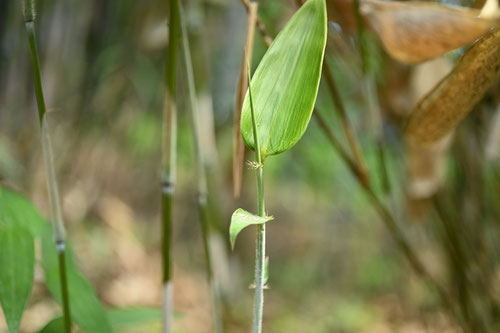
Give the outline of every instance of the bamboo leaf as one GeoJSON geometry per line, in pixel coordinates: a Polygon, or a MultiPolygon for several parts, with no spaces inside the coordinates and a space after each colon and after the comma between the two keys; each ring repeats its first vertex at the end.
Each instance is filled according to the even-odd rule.
{"type": "MultiPolygon", "coordinates": [[[[30,232],[32,237],[38,238],[42,238],[42,265],[44,269],[47,287],[58,302],[61,302],[61,293],[59,279],[59,267],[56,247],[53,240],[52,229],[51,225],[41,216],[33,205],[27,200],[18,194],[5,188],[0,186],[0,228],[20,228],[30,232]]],[[[66,260],[66,264],[68,271],[68,282],[70,294],[70,300],[72,316],[77,324],[86,331],[91,332],[111,332],[111,328],[105,311],[101,303],[95,294],[90,284],[80,273],[74,261],[70,247],[67,247],[66,260]]],[[[4,244],[0,241],[2,245],[2,251],[0,251],[0,256],[4,254],[4,244]]],[[[0,268],[7,267],[11,267],[0,264],[0,268]]],[[[0,269],[0,276],[5,270],[0,269]]]]}
{"type": "MultiPolygon", "coordinates": [[[[324,0],[309,0],[297,12],[278,35],[262,59],[251,81],[254,108],[257,126],[258,140],[263,161],[266,156],[281,153],[291,148],[304,134],[311,116],[318,90],[326,41],[326,8],[324,0]]],[[[241,130],[243,138],[247,146],[254,149],[250,103],[247,92],[242,111],[241,130]]]]}
{"type": "MultiPolygon", "coordinates": [[[[154,324],[161,322],[161,310],[153,307],[132,307],[130,308],[117,308],[108,310],[107,313],[113,332],[122,332],[125,330],[154,324]]],[[[50,321],[39,333],[64,333],[64,324],[63,317],[57,317],[50,321]]]]}
{"type": "Polygon", "coordinates": [[[245,228],[250,225],[263,224],[270,221],[275,218],[268,216],[262,217],[251,213],[243,209],[239,208],[233,214],[231,218],[230,227],[230,242],[233,249],[234,249],[234,245],[237,237],[240,232],[245,228]]]}
{"type": "Polygon", "coordinates": [[[0,226],[9,227],[21,227],[28,231],[30,231],[34,238],[41,236],[46,225],[46,223],[42,217],[30,202],[20,195],[1,186],[0,187],[0,226]]]}
{"type": "Polygon", "coordinates": [[[459,123],[484,95],[497,79],[500,72],[500,30],[494,30],[473,45],[459,60],[451,73],[441,80],[435,88],[421,100],[412,112],[405,133],[406,137],[413,143],[421,145],[429,145],[443,137],[456,127],[459,123]]]}
{"type": "Polygon", "coordinates": [[[57,317],[45,325],[39,332],[40,333],[64,333],[64,321],[63,317],[57,317]]]}
{"type": "Polygon", "coordinates": [[[112,309],[108,311],[108,317],[113,328],[113,331],[119,332],[122,330],[134,327],[135,326],[140,326],[157,322],[161,322],[162,315],[160,309],[152,307],[132,307],[130,308],[120,308],[112,309]]]}
{"type": "Polygon", "coordinates": [[[32,235],[26,230],[20,227],[9,227],[5,228],[0,228],[0,242],[1,246],[0,257],[0,301],[7,323],[10,333],[18,332],[21,319],[30,294],[33,282],[34,266],[34,241],[32,235]]]}
{"type": "Polygon", "coordinates": [[[416,63],[438,57],[452,50],[469,44],[490,30],[497,22],[489,16],[480,16],[481,10],[462,7],[452,7],[434,3],[414,1],[410,2],[371,0],[363,0],[361,9],[363,14],[366,15],[372,27],[378,35],[388,53],[397,60],[408,63],[416,63]]]}

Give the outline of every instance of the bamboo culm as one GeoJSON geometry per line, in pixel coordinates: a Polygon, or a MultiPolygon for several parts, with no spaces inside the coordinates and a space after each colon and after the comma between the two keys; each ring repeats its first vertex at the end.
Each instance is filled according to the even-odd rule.
{"type": "Polygon", "coordinates": [[[206,272],[211,293],[213,330],[214,333],[221,333],[223,324],[221,310],[221,299],[219,289],[213,271],[212,258],[210,250],[210,220],[207,201],[208,190],[205,163],[201,150],[200,133],[199,114],[196,101],[196,95],[193,70],[187,30],[182,5],[178,0],[174,0],[177,4],[181,35],[181,40],[184,70],[186,75],[188,88],[188,97],[191,125],[191,132],[194,146],[198,184],[198,209],[200,218],[202,233],[202,240],[205,254],[206,272]]]}
{"type": "Polygon", "coordinates": [[[177,121],[176,98],[176,71],[177,49],[179,38],[179,19],[178,14],[177,1],[170,1],[168,18],[169,30],[169,41],[167,49],[166,61],[165,90],[163,114],[162,143],[162,155],[161,198],[162,208],[161,212],[162,230],[162,252],[164,293],[163,296],[163,333],[172,333],[172,319],[173,305],[172,298],[173,289],[171,280],[172,278],[172,250],[171,252],[173,218],[172,213],[172,202],[175,188],[176,170],[177,121]]]}
{"type": "Polygon", "coordinates": [[[54,239],[58,255],[59,272],[62,301],[64,324],[64,332],[70,333],[72,325],[69,298],[69,294],[66,265],[65,256],[65,233],[61,210],[57,184],[55,175],[55,171],[52,148],[49,132],[49,127],[41,79],[40,64],[38,53],[34,23],[36,15],[35,10],[34,1],[25,0],[23,3],[23,10],[33,71],[33,75],[41,134],[41,141],[46,172],[47,185],[53,223],[53,229],[54,239]]]}
{"type": "MultiPolygon", "coordinates": [[[[265,224],[261,224],[257,226],[256,243],[255,284],[252,333],[262,333],[263,309],[264,304],[265,262],[266,234],[265,224]]],[[[257,134],[257,128],[251,90],[251,82],[250,67],[247,63],[248,92],[249,96],[254,142],[257,164],[257,182],[258,202],[257,207],[258,211],[258,215],[264,217],[265,213],[263,170],[264,166],[257,134]]]]}

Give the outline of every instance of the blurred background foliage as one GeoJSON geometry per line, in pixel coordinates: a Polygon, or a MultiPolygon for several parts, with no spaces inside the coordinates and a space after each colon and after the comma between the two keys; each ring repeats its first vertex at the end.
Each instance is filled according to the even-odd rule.
{"type": "MultiPolygon", "coordinates": [[[[88,277],[106,306],[161,305],[160,223],[160,183],[161,115],[164,87],[164,63],[167,40],[167,1],[111,1],[39,0],[37,27],[46,99],[50,117],[57,172],[68,235],[82,272],[88,277]]],[[[313,118],[304,137],[290,153],[277,156],[266,163],[266,198],[268,212],[276,218],[268,226],[268,254],[270,258],[270,289],[266,291],[265,326],[266,332],[458,332],[459,320],[450,315],[433,290],[429,289],[412,271],[354,178],[313,118]]],[[[492,324],[499,322],[499,175],[495,157],[486,151],[500,151],[499,143],[491,143],[499,89],[493,89],[458,129],[449,152],[443,158],[444,177],[437,192],[428,198],[415,200],[408,196],[409,182],[407,152],[401,134],[408,113],[417,100],[413,96],[415,81],[430,90],[429,74],[417,79],[418,66],[405,66],[386,57],[375,38],[370,38],[369,57],[376,74],[382,121],[378,123],[367,107],[361,81],[361,61],[352,6],[347,0],[328,0],[330,21],[327,56],[350,119],[357,134],[373,187],[386,203],[430,272],[444,283],[464,312],[492,324]],[[381,164],[380,146],[385,154],[381,164]]],[[[256,192],[253,172],[245,168],[241,199],[232,198],[232,122],[246,27],[246,8],[237,0],[190,0],[184,2],[193,56],[198,100],[204,121],[212,125],[213,133],[204,133],[209,159],[211,213],[217,230],[213,243],[216,274],[224,287],[226,332],[248,332],[250,320],[252,270],[254,254],[254,233],[250,230],[243,231],[233,253],[228,248],[228,226],[231,212],[238,206],[254,212],[256,192]]],[[[29,55],[19,1],[0,1],[0,180],[7,186],[23,193],[48,217],[49,213],[29,55]]],[[[204,273],[204,259],[199,222],[195,206],[196,181],[183,75],[180,82],[178,183],[175,201],[174,252],[175,326],[178,332],[208,332],[210,328],[209,294],[204,273]]],[[[36,332],[60,311],[43,284],[43,274],[37,269],[34,288],[22,324],[22,332],[36,332]]],[[[297,8],[294,0],[260,1],[259,15],[273,37],[297,8]]],[[[348,146],[328,91],[322,84],[316,105],[344,146],[348,146]]],[[[265,52],[260,34],[256,34],[253,68],[265,52]]],[[[453,54],[433,70],[446,72],[453,61],[453,54]]],[[[0,332],[6,331],[4,320],[0,318],[0,332]]]]}

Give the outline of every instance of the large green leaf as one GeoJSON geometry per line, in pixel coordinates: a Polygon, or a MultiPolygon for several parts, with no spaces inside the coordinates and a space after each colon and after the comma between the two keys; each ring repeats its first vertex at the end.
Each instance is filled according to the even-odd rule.
{"type": "MultiPolygon", "coordinates": [[[[311,116],[318,90],[326,41],[326,31],[327,25],[325,0],[308,0],[290,20],[279,34],[262,59],[251,81],[253,103],[256,120],[258,140],[260,147],[262,159],[269,155],[281,153],[291,148],[304,134],[311,116]]],[[[244,141],[250,148],[254,149],[250,103],[247,92],[242,111],[241,130],[244,141]]]]}
{"type": "Polygon", "coordinates": [[[1,186],[0,187],[0,226],[9,227],[9,226],[22,227],[27,230],[30,231],[34,238],[42,235],[43,231],[47,226],[47,224],[35,208],[30,202],[20,195],[1,186]]]}
{"type": "MultiPolygon", "coordinates": [[[[131,329],[136,329],[145,325],[149,325],[157,323],[161,323],[161,319],[162,317],[160,309],[153,307],[132,307],[130,308],[119,308],[108,310],[107,314],[112,327],[113,332],[122,332],[131,329]]],[[[64,333],[64,322],[62,317],[57,317],[49,322],[39,333],[64,333]]]]}
{"type": "MultiPolygon", "coordinates": [[[[0,227],[8,228],[12,227],[17,228],[23,228],[29,231],[33,237],[42,239],[42,265],[44,269],[47,287],[57,301],[61,303],[61,295],[59,275],[58,255],[53,239],[51,225],[44,220],[33,205],[27,200],[18,194],[5,188],[0,186],[0,227]]],[[[71,313],[73,320],[79,327],[88,332],[104,333],[111,332],[111,327],[105,310],[95,293],[91,285],[79,271],[74,261],[70,245],[66,246],[66,261],[71,313]]],[[[3,253],[3,246],[0,242],[1,249],[3,253]]]]}
{"type": "Polygon", "coordinates": [[[233,249],[237,237],[240,232],[245,228],[250,225],[254,225],[261,224],[265,223],[274,219],[272,216],[266,216],[262,217],[251,213],[243,209],[239,208],[233,214],[231,218],[230,229],[230,242],[233,249]]]}
{"type": "Polygon", "coordinates": [[[21,319],[30,294],[33,282],[34,266],[34,241],[32,235],[26,230],[20,227],[0,227],[0,234],[0,301],[10,332],[18,332],[21,319]]]}
{"type": "MultiPolygon", "coordinates": [[[[67,273],[71,316],[78,326],[87,332],[98,333],[110,333],[112,330],[104,308],[95,293],[91,285],[80,273],[75,265],[71,251],[67,248],[65,257],[67,273]]],[[[48,288],[56,300],[61,303],[62,299],[61,296],[58,255],[51,233],[45,233],[42,238],[42,263],[45,274],[45,281],[48,288]]]]}

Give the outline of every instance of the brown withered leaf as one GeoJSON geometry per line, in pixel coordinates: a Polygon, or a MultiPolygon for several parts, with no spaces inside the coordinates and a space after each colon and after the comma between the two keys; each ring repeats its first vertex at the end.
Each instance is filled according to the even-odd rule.
{"type": "Polygon", "coordinates": [[[425,145],[431,144],[444,136],[454,129],[457,125],[483,96],[496,80],[500,71],[500,29],[495,29],[477,42],[460,58],[452,72],[439,82],[437,86],[419,102],[412,112],[405,133],[406,137],[414,143],[425,145]]]}
{"type": "Polygon", "coordinates": [[[417,63],[438,57],[452,50],[468,44],[477,39],[491,29],[496,23],[495,19],[480,17],[481,11],[477,9],[458,7],[450,7],[435,3],[415,1],[409,2],[373,0],[362,0],[361,11],[367,17],[370,24],[381,40],[387,52],[397,60],[407,63],[417,63]]]}

